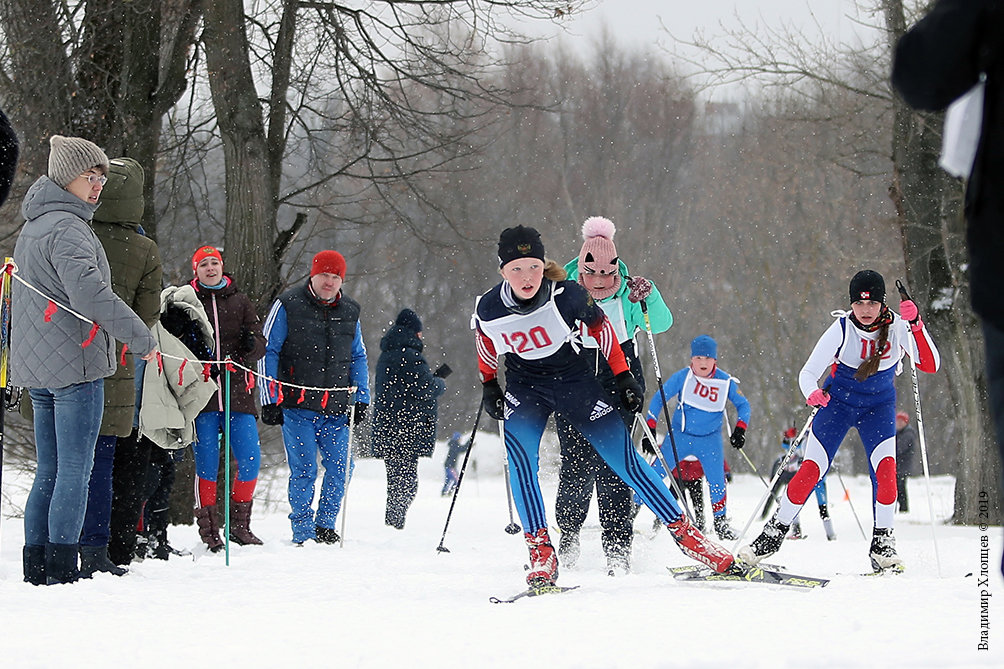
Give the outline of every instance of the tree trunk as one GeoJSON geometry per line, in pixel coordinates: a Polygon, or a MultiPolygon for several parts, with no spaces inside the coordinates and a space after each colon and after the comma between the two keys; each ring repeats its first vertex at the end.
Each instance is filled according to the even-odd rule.
{"type": "MultiPolygon", "coordinates": [[[[991,517],[1000,521],[1000,470],[989,412],[981,328],[970,306],[968,279],[966,272],[965,223],[962,214],[962,187],[938,167],[942,115],[913,112],[898,95],[894,100],[893,164],[894,172],[890,193],[895,203],[902,236],[906,266],[911,292],[942,354],[942,370],[947,376],[962,440],[958,445],[959,457],[956,478],[954,523],[977,524],[980,492],[988,493],[995,502],[991,517]]],[[[889,0],[885,9],[892,47],[906,30],[901,0],[889,0]]]]}
{"type": "Polygon", "coordinates": [[[238,0],[217,0],[208,4],[205,13],[204,39],[211,92],[224,149],[225,167],[226,209],[224,237],[227,241],[227,264],[260,312],[264,311],[279,279],[278,267],[273,258],[272,247],[277,235],[277,184],[269,177],[273,173],[260,106],[251,70],[242,3],[238,0]]]}

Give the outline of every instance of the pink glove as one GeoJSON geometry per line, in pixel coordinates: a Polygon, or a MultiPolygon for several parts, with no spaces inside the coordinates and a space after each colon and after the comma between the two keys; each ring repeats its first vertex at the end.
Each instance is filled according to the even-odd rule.
{"type": "Polygon", "coordinates": [[[637,303],[645,299],[651,294],[653,286],[650,281],[640,276],[635,277],[629,277],[626,282],[630,290],[629,295],[629,301],[633,303],[637,303]]]}
{"type": "Polygon", "coordinates": [[[902,300],[899,306],[900,310],[900,314],[902,318],[912,323],[918,320],[919,315],[919,311],[915,303],[911,300],[902,300]]]}
{"type": "Polygon", "coordinates": [[[826,407],[829,401],[829,395],[821,389],[817,389],[811,392],[806,401],[807,405],[815,407],[826,407]]]}

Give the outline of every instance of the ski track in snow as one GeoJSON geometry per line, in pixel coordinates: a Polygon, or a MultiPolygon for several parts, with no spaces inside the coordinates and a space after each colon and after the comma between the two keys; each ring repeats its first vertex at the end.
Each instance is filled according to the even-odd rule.
{"type": "MultiPolygon", "coordinates": [[[[193,550],[194,556],[136,562],[122,579],[104,574],[70,586],[34,587],[21,582],[22,521],[9,515],[21,507],[30,478],[10,470],[3,472],[4,516],[0,525],[0,658],[3,667],[103,666],[125,662],[148,668],[233,664],[242,667],[309,666],[316,662],[347,667],[504,667],[541,665],[551,667],[1000,667],[1004,661],[1004,581],[1000,576],[1001,528],[937,526],[938,570],[923,478],[910,479],[911,514],[897,516],[898,549],[908,567],[905,575],[877,578],[858,575],[869,570],[867,548],[837,480],[827,481],[837,541],[827,542],[812,498],[803,511],[804,540],[787,542],[772,560],[792,572],[834,579],[826,588],[808,591],[751,584],[690,584],[673,580],[665,567],[689,564],[664,530],[652,533],[652,514],[643,508],[637,519],[631,575],[607,577],[594,502],[582,534],[582,556],[575,569],[562,569],[558,583],[582,587],[566,594],[491,605],[489,596],[509,597],[525,587],[523,569],[527,554],[522,538],[504,533],[508,518],[497,437],[485,435],[474,445],[478,471],[469,466],[444,543],[450,553],[436,552],[451,499],[439,496],[445,445],[440,443],[433,459],[420,461],[421,488],[402,532],[383,525],[385,471],[381,460],[359,459],[348,495],[346,546],[291,545],[285,501],[256,502],[255,532],[266,542],[263,547],[231,547],[230,562],[201,548],[194,525],[170,528],[172,544],[193,550]],[[980,535],[990,537],[989,651],[977,650],[981,639],[980,535]]],[[[764,489],[756,476],[739,475],[728,490],[731,521],[740,531],[764,489]]],[[[867,476],[844,477],[870,539],[870,484],[867,476]]],[[[953,487],[949,477],[932,479],[935,518],[951,515],[953,487]]],[[[552,524],[556,476],[545,462],[541,478],[552,524]]],[[[763,525],[755,520],[747,540],[763,525]]]]}

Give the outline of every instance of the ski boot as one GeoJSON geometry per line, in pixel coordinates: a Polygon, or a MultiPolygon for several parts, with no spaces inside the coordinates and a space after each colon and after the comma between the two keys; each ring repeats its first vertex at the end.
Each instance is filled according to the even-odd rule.
{"type": "Polygon", "coordinates": [[[819,507],[819,511],[826,535],[827,540],[830,541],[836,540],[836,535],[833,524],[828,512],[828,508],[826,504],[821,504],[819,507]]]}
{"type": "Polygon", "coordinates": [[[602,543],[607,565],[607,574],[612,577],[627,575],[630,571],[631,543],[631,534],[626,537],[621,537],[617,539],[611,539],[606,536],[603,537],[602,543]]]}
{"type": "Polygon", "coordinates": [[[808,535],[803,534],[799,519],[797,517],[792,523],[789,531],[786,538],[788,539],[795,540],[805,539],[808,535]]]}
{"type": "Polygon", "coordinates": [[[559,544],[557,553],[560,560],[566,567],[571,568],[575,566],[580,555],[579,532],[574,530],[560,532],[559,544]]]}
{"type": "Polygon", "coordinates": [[[667,524],[668,529],[682,552],[692,558],[708,566],[718,573],[724,573],[730,570],[736,559],[724,548],[707,539],[689,520],[685,515],[681,515],[677,520],[667,524]]]}
{"type": "Polygon", "coordinates": [[[791,526],[780,523],[775,515],[767,523],[760,534],[751,544],[740,549],[737,556],[741,561],[749,565],[755,565],[765,558],[777,552],[789,530],[791,526]]]}
{"type": "Polygon", "coordinates": [[[869,555],[872,567],[876,573],[887,572],[894,572],[898,573],[903,571],[903,564],[895,549],[895,539],[892,528],[874,528],[872,541],[869,555]]]}
{"type": "Polygon", "coordinates": [[[714,529],[719,539],[723,541],[733,541],[738,539],[739,537],[738,533],[729,525],[728,520],[724,515],[714,517],[714,529]]]}
{"type": "Polygon", "coordinates": [[[525,539],[529,550],[530,564],[526,579],[528,584],[532,587],[536,587],[554,584],[558,576],[558,558],[552,545],[546,528],[540,528],[535,534],[525,533],[525,539]]]}

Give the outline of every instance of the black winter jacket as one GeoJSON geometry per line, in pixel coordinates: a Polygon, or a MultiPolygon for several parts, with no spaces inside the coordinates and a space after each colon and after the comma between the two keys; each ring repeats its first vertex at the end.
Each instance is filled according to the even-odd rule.
{"type": "Polygon", "coordinates": [[[445,390],[445,381],[433,376],[422,354],[424,344],[415,332],[395,325],[383,337],[380,344],[381,352],[376,367],[372,441],[373,453],[378,457],[412,459],[431,456],[434,448],[437,418],[437,399],[445,390]]]}
{"type": "Polygon", "coordinates": [[[939,0],[930,12],[901,38],[894,55],[892,82],[908,104],[918,109],[934,111],[942,110],[978,82],[981,72],[986,72],[983,130],[966,195],[971,294],[974,310],[1000,330],[1004,328],[1004,266],[1000,259],[1004,253],[1004,100],[1004,48],[1001,43],[1004,32],[1004,0],[939,0]]]}

